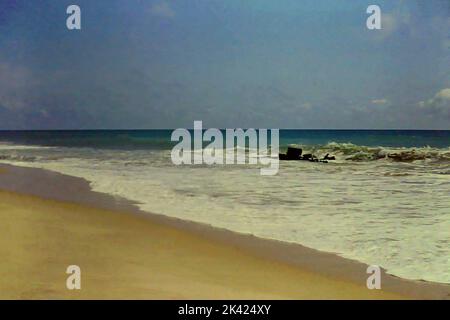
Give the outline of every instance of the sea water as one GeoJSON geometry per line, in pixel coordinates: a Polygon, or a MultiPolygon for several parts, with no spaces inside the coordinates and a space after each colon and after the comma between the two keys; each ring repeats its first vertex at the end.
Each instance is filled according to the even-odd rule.
{"type": "Polygon", "coordinates": [[[170,151],[175,143],[170,141],[171,130],[143,130],[139,131],[56,131],[0,132],[0,162],[47,169],[87,179],[93,190],[123,197],[137,202],[142,210],[209,224],[214,226],[267,238],[297,243],[367,263],[381,265],[390,273],[405,278],[450,283],[450,131],[280,130],[280,146],[281,152],[291,145],[303,148],[304,152],[322,156],[328,153],[338,159],[327,164],[298,161],[281,162],[278,176],[260,176],[258,165],[199,165],[177,166],[171,163],[170,151]]]}

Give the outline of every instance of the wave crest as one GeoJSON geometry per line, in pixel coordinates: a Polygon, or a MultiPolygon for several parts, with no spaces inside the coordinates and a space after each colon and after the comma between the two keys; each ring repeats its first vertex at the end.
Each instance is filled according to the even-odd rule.
{"type": "Polygon", "coordinates": [[[373,147],[357,145],[350,143],[343,143],[331,142],[325,145],[311,146],[303,145],[296,145],[297,147],[301,147],[307,152],[315,153],[320,157],[328,153],[336,156],[338,160],[357,161],[368,161],[387,160],[401,162],[410,162],[422,160],[428,160],[442,162],[450,162],[450,148],[443,148],[443,149],[428,147],[422,147],[408,148],[404,147],[400,148],[380,147],[373,147]]]}

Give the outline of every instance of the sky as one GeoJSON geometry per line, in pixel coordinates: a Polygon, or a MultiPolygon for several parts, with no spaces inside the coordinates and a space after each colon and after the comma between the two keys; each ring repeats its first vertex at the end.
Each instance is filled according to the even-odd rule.
{"type": "Polygon", "coordinates": [[[446,0],[352,0],[94,0],[44,0],[38,1],[16,0],[0,0],[0,129],[144,129],[192,127],[194,120],[202,120],[204,127],[234,128],[365,129],[450,129],[450,1],[446,0]],[[81,9],[81,30],[68,30],[66,26],[66,7],[76,3],[81,9]],[[370,30],[366,28],[367,7],[372,4],[380,5],[382,30],[370,30]]]}

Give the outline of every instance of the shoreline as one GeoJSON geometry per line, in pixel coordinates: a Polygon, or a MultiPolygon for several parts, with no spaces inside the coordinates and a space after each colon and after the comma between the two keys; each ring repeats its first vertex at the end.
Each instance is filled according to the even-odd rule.
{"type": "MultiPolygon", "coordinates": [[[[56,202],[60,205],[82,206],[88,210],[104,210],[119,213],[132,223],[134,219],[139,219],[139,223],[149,223],[180,233],[187,237],[192,237],[201,242],[212,243],[225,251],[232,250],[244,256],[262,260],[266,263],[274,263],[284,268],[317,277],[324,281],[328,279],[330,287],[329,293],[311,295],[310,298],[339,298],[332,286],[344,283],[351,287],[359,288],[361,298],[381,298],[385,294],[384,298],[443,299],[450,299],[450,285],[430,282],[404,279],[382,272],[382,290],[368,290],[365,286],[368,275],[366,271],[367,265],[363,263],[338,256],[332,253],[323,252],[305,247],[299,244],[283,242],[275,240],[259,238],[249,234],[238,233],[204,224],[142,211],[133,202],[102,193],[92,191],[87,180],[42,169],[22,167],[0,164],[0,190],[3,195],[8,194],[10,198],[19,197],[38,197],[37,201],[51,201],[56,202]]],[[[359,298],[355,295],[343,294],[344,298],[359,298]]],[[[248,268],[250,273],[255,269],[248,268]]],[[[293,294],[293,298],[300,296],[293,294]]],[[[308,289],[314,291],[314,287],[308,289]]]]}

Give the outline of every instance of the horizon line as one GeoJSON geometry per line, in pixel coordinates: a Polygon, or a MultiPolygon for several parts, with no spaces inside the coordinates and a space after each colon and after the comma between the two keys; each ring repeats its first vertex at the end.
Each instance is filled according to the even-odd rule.
{"type": "MultiPolygon", "coordinates": [[[[370,129],[372,128],[265,128],[245,127],[226,128],[206,127],[202,129],[203,131],[211,128],[215,128],[220,130],[233,129],[241,129],[245,130],[250,129],[257,129],[255,130],[264,129],[271,130],[275,129],[282,130],[293,130],[316,131],[372,131],[450,131],[450,129],[422,129],[400,128],[370,129]]],[[[112,128],[108,128],[72,129],[0,129],[0,132],[22,132],[55,131],[146,131],[153,130],[157,131],[182,129],[193,130],[195,128],[180,127],[176,128],[112,128]]]]}

